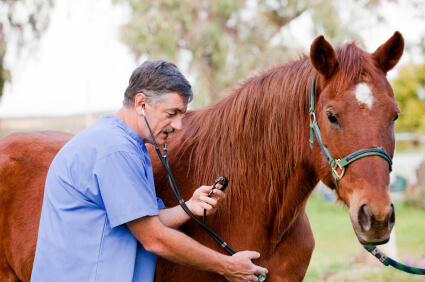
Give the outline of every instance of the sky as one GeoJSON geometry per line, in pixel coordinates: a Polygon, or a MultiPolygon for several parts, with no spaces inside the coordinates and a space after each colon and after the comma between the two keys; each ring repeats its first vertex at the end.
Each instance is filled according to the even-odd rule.
{"type": "Polygon", "coordinates": [[[119,26],[124,23],[129,13],[113,5],[111,0],[88,1],[84,0],[56,0],[52,11],[50,24],[38,44],[38,48],[30,53],[22,55],[19,60],[10,56],[13,83],[6,84],[4,96],[0,102],[0,117],[67,115],[92,111],[115,111],[121,107],[123,95],[132,71],[137,67],[134,57],[130,53],[128,48],[119,41],[119,26]]]}
{"type": "MultiPolygon", "coordinates": [[[[68,115],[101,111],[114,112],[121,107],[123,94],[128,84],[129,77],[138,64],[126,46],[119,41],[119,29],[131,13],[122,7],[113,5],[111,0],[86,1],[82,0],[56,0],[49,26],[35,49],[16,58],[16,52],[12,52],[5,58],[12,71],[13,83],[6,84],[4,94],[0,102],[0,117],[52,116],[59,115],[68,115]]],[[[381,11],[388,20],[383,24],[369,23],[358,23],[365,42],[366,51],[373,52],[398,29],[405,37],[407,45],[414,44],[425,32],[425,11],[410,10],[407,0],[399,0],[399,4],[389,3],[381,11]],[[423,14],[422,20],[412,15],[423,14]]],[[[281,36],[286,42],[290,42],[302,51],[307,53],[313,39],[317,36],[309,33],[312,24],[308,19],[308,13],[290,23],[290,27],[284,29],[281,36]]],[[[418,52],[404,55],[399,65],[407,64],[410,60],[418,60],[423,54],[418,52]]],[[[394,76],[397,72],[390,72],[389,77],[394,76]]],[[[192,84],[191,78],[181,69],[192,84]]],[[[342,1],[345,5],[350,2],[342,1]]],[[[347,13],[351,10],[346,8],[347,13]]]]}

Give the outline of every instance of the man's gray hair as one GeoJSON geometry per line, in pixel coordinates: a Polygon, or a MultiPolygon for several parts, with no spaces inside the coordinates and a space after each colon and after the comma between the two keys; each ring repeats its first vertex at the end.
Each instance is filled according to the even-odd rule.
{"type": "Polygon", "coordinates": [[[175,64],[164,60],[159,60],[157,61],[147,61],[133,71],[129,81],[129,84],[125,92],[123,104],[126,106],[134,105],[134,101],[135,97],[138,93],[142,93],[146,95],[148,99],[148,103],[152,106],[164,101],[167,99],[170,92],[177,92],[188,104],[193,98],[193,94],[190,83],[187,80],[180,72],[175,64]]]}

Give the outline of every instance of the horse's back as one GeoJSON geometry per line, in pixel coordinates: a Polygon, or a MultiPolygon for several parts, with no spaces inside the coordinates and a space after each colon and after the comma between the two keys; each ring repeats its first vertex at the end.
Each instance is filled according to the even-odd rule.
{"type": "Polygon", "coordinates": [[[35,252],[41,208],[43,199],[44,184],[50,163],[63,145],[73,137],[70,133],[51,131],[33,132],[17,132],[0,139],[0,224],[1,228],[0,237],[0,281],[5,278],[11,281],[18,280],[29,281],[35,252]]]}
{"type": "MultiPolygon", "coordinates": [[[[0,139],[0,157],[1,159],[0,168],[8,164],[3,162],[9,157],[13,159],[17,156],[22,156],[27,154],[43,152],[44,153],[48,153],[54,151],[58,151],[73,135],[65,132],[53,131],[32,131],[28,132],[18,132],[12,133],[0,139]],[[47,149],[47,152],[42,150],[47,149]]],[[[39,155],[38,158],[43,158],[43,155],[39,155]]]]}
{"type": "Polygon", "coordinates": [[[8,135],[0,140],[0,193],[2,193],[0,200],[5,198],[6,189],[11,189],[18,191],[25,189],[22,185],[24,182],[28,184],[34,181],[38,181],[39,175],[47,173],[46,167],[48,168],[54,157],[60,149],[73,136],[69,133],[54,131],[34,131],[30,132],[18,132],[8,135]]]}

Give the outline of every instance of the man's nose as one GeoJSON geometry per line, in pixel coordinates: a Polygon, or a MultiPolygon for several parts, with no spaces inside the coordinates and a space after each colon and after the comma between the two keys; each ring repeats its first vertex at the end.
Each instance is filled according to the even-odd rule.
{"type": "Polygon", "coordinates": [[[171,124],[172,128],[176,130],[182,130],[182,120],[179,116],[178,118],[174,120],[171,124]]]}

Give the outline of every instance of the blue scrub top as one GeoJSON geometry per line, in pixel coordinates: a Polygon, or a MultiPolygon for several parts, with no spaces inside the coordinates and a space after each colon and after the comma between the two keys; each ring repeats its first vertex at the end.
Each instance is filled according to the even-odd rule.
{"type": "Polygon", "coordinates": [[[162,201],[156,197],[151,162],[143,141],[135,131],[120,119],[111,115],[105,115],[97,122],[70,140],[58,153],[51,165],[47,176],[36,251],[31,281],[121,281],[153,281],[156,262],[156,255],[146,251],[130,232],[125,223],[141,217],[159,215],[158,210],[165,207],[162,201]]]}

